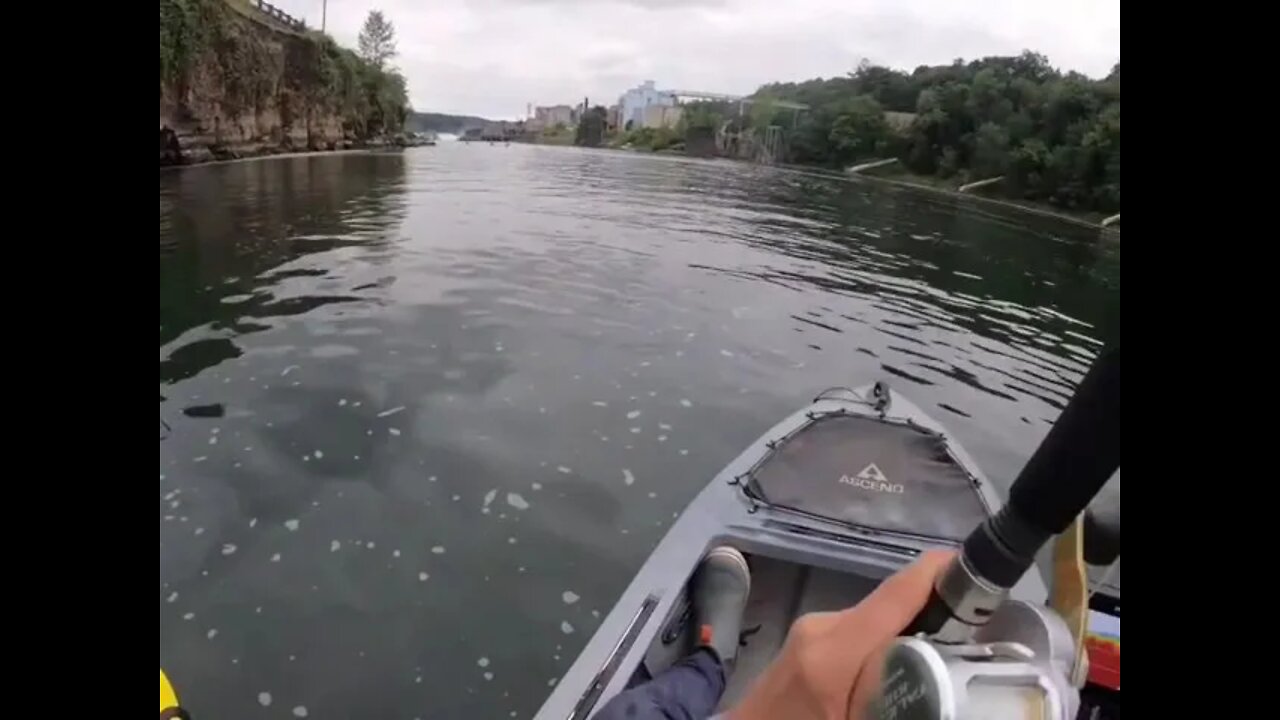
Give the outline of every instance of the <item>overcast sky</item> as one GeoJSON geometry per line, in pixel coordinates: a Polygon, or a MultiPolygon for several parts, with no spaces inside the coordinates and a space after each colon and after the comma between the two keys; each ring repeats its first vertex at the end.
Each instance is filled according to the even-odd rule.
{"type": "MultiPolygon", "coordinates": [[[[523,117],[527,105],[573,104],[588,96],[593,104],[613,104],[622,92],[649,78],[661,88],[747,94],[763,83],[833,76],[852,70],[862,58],[901,69],[989,55],[1016,54],[1026,47],[1046,54],[1055,66],[1101,77],[1120,59],[1120,0],[671,0],[328,0],[328,30],[339,42],[352,47],[368,10],[380,8],[396,28],[400,54],[395,62],[407,76],[411,103],[419,110],[509,118],[523,117]]],[[[275,5],[319,27],[322,0],[271,0],[275,5]]]]}

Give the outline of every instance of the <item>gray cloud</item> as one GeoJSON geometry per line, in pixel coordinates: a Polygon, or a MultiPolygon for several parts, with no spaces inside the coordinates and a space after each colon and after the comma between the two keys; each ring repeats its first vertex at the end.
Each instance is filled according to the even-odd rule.
{"type": "MultiPolygon", "coordinates": [[[[341,42],[352,47],[367,10],[379,8],[395,23],[401,54],[397,62],[408,78],[411,100],[418,109],[507,117],[522,116],[527,104],[573,103],[588,95],[593,102],[610,103],[629,87],[651,78],[661,87],[748,94],[763,83],[833,76],[852,70],[862,58],[909,70],[918,65],[948,63],[954,58],[1017,53],[1027,47],[1044,53],[1058,66],[1100,77],[1120,56],[1119,0],[981,0],[962,4],[947,0],[720,0],[475,0],[436,4],[412,0],[381,0],[375,3],[329,0],[328,30],[341,42]]],[[[322,0],[272,0],[276,4],[317,26],[322,0]]]]}

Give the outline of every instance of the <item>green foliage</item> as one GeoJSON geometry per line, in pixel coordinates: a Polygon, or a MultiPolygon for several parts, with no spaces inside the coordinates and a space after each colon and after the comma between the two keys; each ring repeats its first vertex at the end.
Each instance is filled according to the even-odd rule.
{"type": "Polygon", "coordinates": [[[708,129],[715,130],[719,128],[724,121],[726,111],[723,103],[701,102],[694,102],[683,105],[680,124],[684,130],[697,129],[708,129]]]}
{"type": "Polygon", "coordinates": [[[306,106],[339,115],[350,133],[359,138],[402,130],[409,108],[404,77],[395,71],[387,71],[336,44],[331,37],[316,32],[275,41],[259,27],[230,8],[225,0],[160,0],[160,82],[162,98],[168,92],[181,101],[195,73],[215,84],[223,108],[234,114],[253,110],[274,97],[286,123],[299,119],[304,109],[292,101],[296,95],[306,106]]]}
{"type": "Polygon", "coordinates": [[[683,143],[684,139],[683,134],[675,128],[658,128],[643,127],[625,132],[615,143],[622,146],[629,145],[633,147],[657,151],[672,148],[683,143]]]}
{"type": "Polygon", "coordinates": [[[828,139],[831,154],[842,164],[883,155],[890,145],[890,130],[880,103],[869,95],[859,95],[842,107],[832,123],[828,139]]]}
{"type": "Polygon", "coordinates": [[[395,38],[394,25],[378,10],[370,10],[358,38],[359,55],[378,69],[382,69],[388,60],[398,54],[395,38]]]}
{"type": "Polygon", "coordinates": [[[795,161],[843,167],[855,160],[897,156],[914,172],[968,181],[1005,174],[1004,190],[1020,198],[1046,201],[1066,207],[1114,212],[1119,210],[1120,162],[1120,68],[1118,62],[1106,78],[1096,81],[1074,72],[1064,74],[1053,68],[1045,56],[1028,51],[1017,56],[988,58],[933,67],[922,66],[909,73],[864,63],[847,76],[794,83],[777,83],[761,87],[754,97],[805,103],[811,109],[802,114],[790,140],[795,161]],[[876,105],[886,111],[916,113],[908,128],[897,130],[873,119],[876,105]]]}
{"type": "Polygon", "coordinates": [[[159,0],[160,24],[160,83],[177,82],[190,67],[194,59],[209,44],[209,29],[218,26],[217,12],[222,9],[221,0],[215,5],[213,0],[159,0]]]}

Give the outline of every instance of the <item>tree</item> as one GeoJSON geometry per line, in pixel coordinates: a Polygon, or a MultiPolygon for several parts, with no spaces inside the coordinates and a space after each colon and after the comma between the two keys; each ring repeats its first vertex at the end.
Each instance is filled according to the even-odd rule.
{"type": "MultiPolygon", "coordinates": [[[[1026,51],[1016,56],[994,56],[936,66],[921,66],[908,73],[863,61],[851,74],[796,83],[774,83],[761,87],[752,98],[806,104],[788,140],[794,162],[842,166],[858,158],[898,156],[913,173],[956,177],[956,183],[1004,174],[1004,190],[1015,196],[1079,209],[1118,212],[1120,199],[1120,66],[1118,61],[1105,78],[1095,79],[1073,72],[1060,72],[1040,53],[1026,51]],[[891,129],[883,132],[878,109],[915,113],[905,137],[891,129]]],[[[768,114],[764,109],[752,111],[754,121],[768,114]]]]}
{"type": "Polygon", "coordinates": [[[878,156],[887,149],[890,132],[882,107],[875,99],[868,95],[861,95],[854,98],[833,121],[829,135],[829,140],[833,151],[841,164],[878,156]]]}
{"type": "Polygon", "coordinates": [[[359,51],[362,58],[371,63],[377,68],[382,69],[387,61],[397,55],[394,26],[379,10],[371,10],[368,15],[358,38],[359,51]]]}
{"type": "Polygon", "coordinates": [[[605,138],[607,123],[607,109],[601,106],[595,106],[582,113],[579,122],[575,136],[575,144],[580,146],[595,147],[602,145],[605,138]]]}

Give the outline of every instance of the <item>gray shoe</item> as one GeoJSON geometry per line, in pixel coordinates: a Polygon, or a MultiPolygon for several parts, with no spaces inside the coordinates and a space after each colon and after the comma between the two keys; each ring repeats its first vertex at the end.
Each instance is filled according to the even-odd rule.
{"type": "Polygon", "coordinates": [[[745,558],[738,550],[730,546],[718,546],[710,551],[701,562],[691,585],[694,622],[698,646],[711,648],[726,667],[735,660],[738,647],[744,610],[750,591],[750,572],[745,558]]]}

